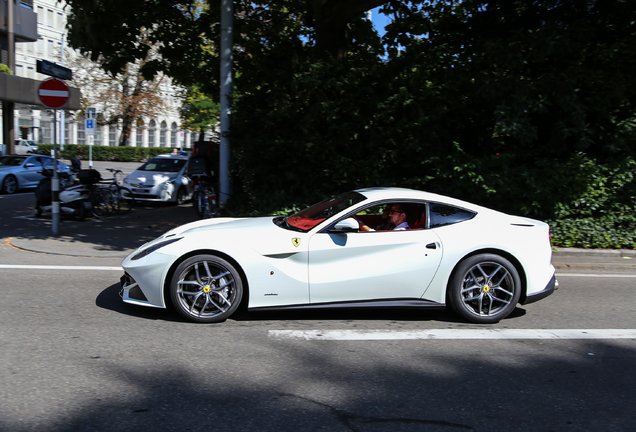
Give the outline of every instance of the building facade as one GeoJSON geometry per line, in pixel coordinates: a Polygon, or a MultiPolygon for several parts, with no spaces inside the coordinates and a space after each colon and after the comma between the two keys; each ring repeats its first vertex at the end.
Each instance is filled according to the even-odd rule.
{"type": "MultiPolygon", "coordinates": [[[[15,42],[15,76],[43,80],[49,77],[37,72],[37,60],[46,60],[65,66],[64,52],[68,57],[69,51],[65,49],[66,29],[66,16],[65,3],[54,0],[34,0],[32,6],[37,15],[37,28],[38,38],[37,42],[15,42]]],[[[182,107],[179,88],[171,84],[170,80],[164,79],[161,86],[160,95],[165,107],[162,115],[156,118],[140,118],[133,127],[127,145],[145,147],[189,148],[196,138],[196,134],[180,129],[181,122],[179,114],[182,107]]],[[[53,112],[41,106],[16,104],[14,115],[16,138],[25,138],[40,143],[54,143],[53,112]]],[[[72,111],[59,110],[57,142],[61,144],[89,144],[89,137],[86,133],[84,118],[72,111]]],[[[118,146],[123,128],[118,124],[96,126],[93,145],[118,146]]],[[[79,88],[82,93],[90,94],[91,88],[79,88]]],[[[98,112],[101,107],[95,106],[98,112]]]]}

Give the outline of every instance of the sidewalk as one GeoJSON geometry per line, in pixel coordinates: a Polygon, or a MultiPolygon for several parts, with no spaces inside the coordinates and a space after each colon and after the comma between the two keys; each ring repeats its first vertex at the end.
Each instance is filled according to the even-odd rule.
{"type": "Polygon", "coordinates": [[[58,236],[53,236],[51,226],[47,223],[47,228],[36,232],[20,234],[10,239],[10,244],[17,249],[33,252],[81,257],[122,258],[143,244],[153,239],[175,227],[199,219],[190,203],[179,206],[136,207],[127,215],[113,215],[103,219],[87,218],[84,222],[79,222],[61,218],[58,236]]]}

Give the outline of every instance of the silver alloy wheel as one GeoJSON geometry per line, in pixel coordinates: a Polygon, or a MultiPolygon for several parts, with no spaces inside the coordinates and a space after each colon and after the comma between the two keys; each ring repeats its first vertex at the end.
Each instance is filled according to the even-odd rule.
{"type": "Polygon", "coordinates": [[[12,175],[7,175],[9,176],[6,176],[2,184],[2,192],[6,193],[7,194],[12,194],[16,192],[18,187],[16,178],[12,175]]]}
{"type": "Polygon", "coordinates": [[[190,258],[180,264],[174,274],[170,288],[171,298],[179,313],[189,320],[197,322],[218,322],[226,319],[237,309],[241,301],[243,293],[242,282],[238,273],[232,265],[222,258],[212,255],[199,255],[190,258]]]}
{"type": "Polygon", "coordinates": [[[516,269],[508,260],[496,255],[488,255],[484,254],[472,257],[460,263],[449,288],[449,297],[455,311],[470,321],[478,323],[490,323],[497,322],[510,314],[515,308],[520,296],[521,288],[520,280],[516,269]]]}

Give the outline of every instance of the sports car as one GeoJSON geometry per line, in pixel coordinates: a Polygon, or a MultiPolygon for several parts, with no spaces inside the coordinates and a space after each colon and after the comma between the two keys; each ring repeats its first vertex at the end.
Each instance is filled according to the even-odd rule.
{"type": "Polygon", "coordinates": [[[558,286],[552,264],[548,224],[536,220],[509,215],[466,202],[432,193],[398,188],[369,188],[348,192],[328,199],[290,216],[250,218],[219,218],[202,220],[183,225],[140,247],[124,259],[120,293],[125,303],[161,308],[172,304],[185,319],[195,322],[219,322],[228,318],[243,304],[248,310],[353,307],[376,308],[441,308],[449,306],[463,319],[476,323],[493,323],[505,318],[520,304],[528,304],[550,295],[558,286]]]}

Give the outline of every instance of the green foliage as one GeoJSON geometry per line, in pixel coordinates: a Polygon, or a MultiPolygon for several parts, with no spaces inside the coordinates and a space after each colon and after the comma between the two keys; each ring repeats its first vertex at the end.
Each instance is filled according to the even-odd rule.
{"type": "MultiPolygon", "coordinates": [[[[92,160],[99,161],[139,162],[148,160],[157,155],[172,152],[172,148],[163,148],[106,146],[92,145],[92,160]]],[[[60,146],[58,144],[58,158],[65,159],[76,158],[82,160],[89,160],[90,146],[86,145],[65,144],[63,152],[59,150],[60,146]]],[[[51,155],[53,150],[54,144],[38,144],[38,154],[51,155]]]]}
{"type": "MultiPolygon", "coordinates": [[[[327,12],[332,2],[283,1],[235,1],[235,88],[232,112],[232,207],[248,214],[266,214],[310,203],[345,190],[370,186],[414,187],[460,198],[507,212],[551,221],[555,245],[633,248],[634,170],[636,126],[636,32],[632,4],[624,0],[583,1],[493,0],[386,1],[382,10],[394,19],[381,39],[362,16],[346,19],[347,56],[341,62],[315,50],[324,40],[319,28],[337,28],[320,22],[315,12],[327,12]]],[[[197,84],[204,94],[216,94],[219,38],[218,2],[154,3],[151,8],[144,4],[122,4],[120,0],[68,0],[74,11],[70,18],[71,44],[89,53],[103,55],[109,71],[118,71],[125,62],[144,57],[144,48],[137,43],[142,31],[161,44],[162,59],[147,64],[147,72],[162,70],[186,85],[197,84]],[[125,16],[107,12],[127,9],[125,16]]],[[[334,10],[344,10],[361,2],[342,0],[334,10]]]]}
{"type": "Polygon", "coordinates": [[[200,90],[196,85],[187,90],[185,105],[182,114],[183,123],[186,128],[203,133],[212,129],[218,122],[220,111],[220,104],[200,90]]]}
{"type": "Polygon", "coordinates": [[[0,63],[0,73],[11,74],[12,74],[11,70],[10,69],[6,64],[2,63],[0,63]]]}

